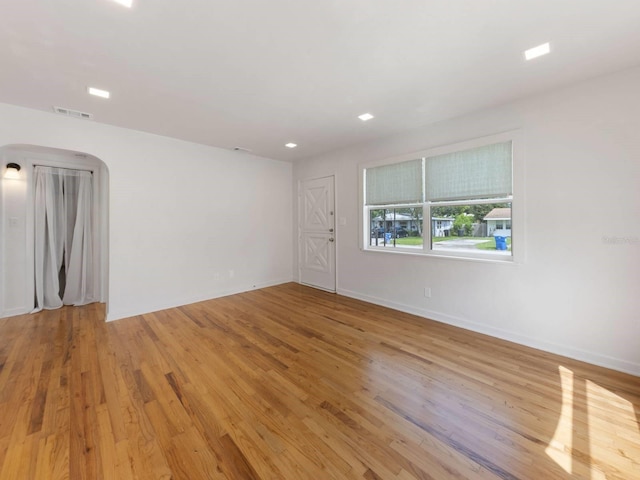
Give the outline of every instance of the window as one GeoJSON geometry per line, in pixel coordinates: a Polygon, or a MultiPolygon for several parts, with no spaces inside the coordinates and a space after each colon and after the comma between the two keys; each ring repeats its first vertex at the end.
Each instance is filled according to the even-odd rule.
{"type": "Polygon", "coordinates": [[[514,140],[512,135],[503,135],[424,152],[413,157],[362,168],[363,202],[363,245],[365,249],[475,258],[511,259],[513,250],[512,232],[514,140]]]}
{"type": "Polygon", "coordinates": [[[366,193],[367,217],[369,221],[369,236],[368,245],[374,247],[423,249],[422,223],[424,196],[423,167],[422,159],[404,162],[380,166],[366,170],[366,193]]]}
{"type": "Polygon", "coordinates": [[[372,208],[369,210],[370,230],[370,246],[397,247],[419,249],[423,249],[422,228],[422,215],[423,209],[422,205],[409,206],[394,208],[372,208]]]}

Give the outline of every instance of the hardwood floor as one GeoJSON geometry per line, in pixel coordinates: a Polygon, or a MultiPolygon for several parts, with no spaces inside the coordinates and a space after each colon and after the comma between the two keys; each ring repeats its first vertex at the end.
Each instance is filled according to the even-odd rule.
{"type": "Polygon", "coordinates": [[[640,479],[640,379],[362,302],[297,285],[287,284],[105,324],[99,304],[0,320],[0,479],[7,479],[304,479],[570,479],[640,479]]]}

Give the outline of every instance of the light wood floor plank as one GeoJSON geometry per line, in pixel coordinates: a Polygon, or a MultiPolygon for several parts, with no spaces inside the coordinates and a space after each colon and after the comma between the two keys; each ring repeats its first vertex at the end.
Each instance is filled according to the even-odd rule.
{"type": "Polygon", "coordinates": [[[67,308],[0,320],[0,479],[164,479],[290,480],[533,479],[640,479],[640,379],[635,377],[292,283],[106,323],[101,305],[67,308]]]}

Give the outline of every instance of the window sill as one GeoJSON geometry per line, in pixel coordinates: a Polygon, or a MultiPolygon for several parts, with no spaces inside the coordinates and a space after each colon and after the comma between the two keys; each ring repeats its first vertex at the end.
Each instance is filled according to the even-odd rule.
{"type": "Polygon", "coordinates": [[[395,247],[392,249],[388,247],[366,247],[359,249],[364,252],[370,252],[377,254],[408,255],[407,256],[433,258],[460,261],[494,264],[509,265],[516,265],[522,263],[516,260],[513,255],[505,256],[498,256],[495,254],[470,254],[464,255],[447,252],[442,252],[434,253],[433,251],[427,252],[422,251],[416,252],[409,248],[402,248],[395,247]]]}

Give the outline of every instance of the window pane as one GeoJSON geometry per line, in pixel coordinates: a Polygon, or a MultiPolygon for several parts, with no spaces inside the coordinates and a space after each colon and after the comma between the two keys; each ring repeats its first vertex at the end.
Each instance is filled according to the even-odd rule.
{"type": "Polygon", "coordinates": [[[423,244],[422,231],[422,218],[423,208],[415,207],[376,209],[371,209],[369,214],[370,224],[370,246],[397,248],[407,248],[422,249],[423,244]]]}
{"type": "Polygon", "coordinates": [[[409,203],[421,203],[423,200],[423,184],[422,159],[418,159],[410,161],[377,167],[369,168],[365,170],[366,205],[377,205],[409,203]]]}
{"type": "Polygon", "coordinates": [[[483,252],[498,255],[511,255],[511,203],[496,203],[494,204],[445,206],[431,208],[432,235],[431,242],[432,249],[436,251],[447,251],[453,253],[483,252]]]}
{"type": "Polygon", "coordinates": [[[427,158],[425,163],[426,175],[426,191],[427,199],[431,201],[455,200],[479,198],[505,197],[512,194],[512,142],[505,142],[427,158]]]}

